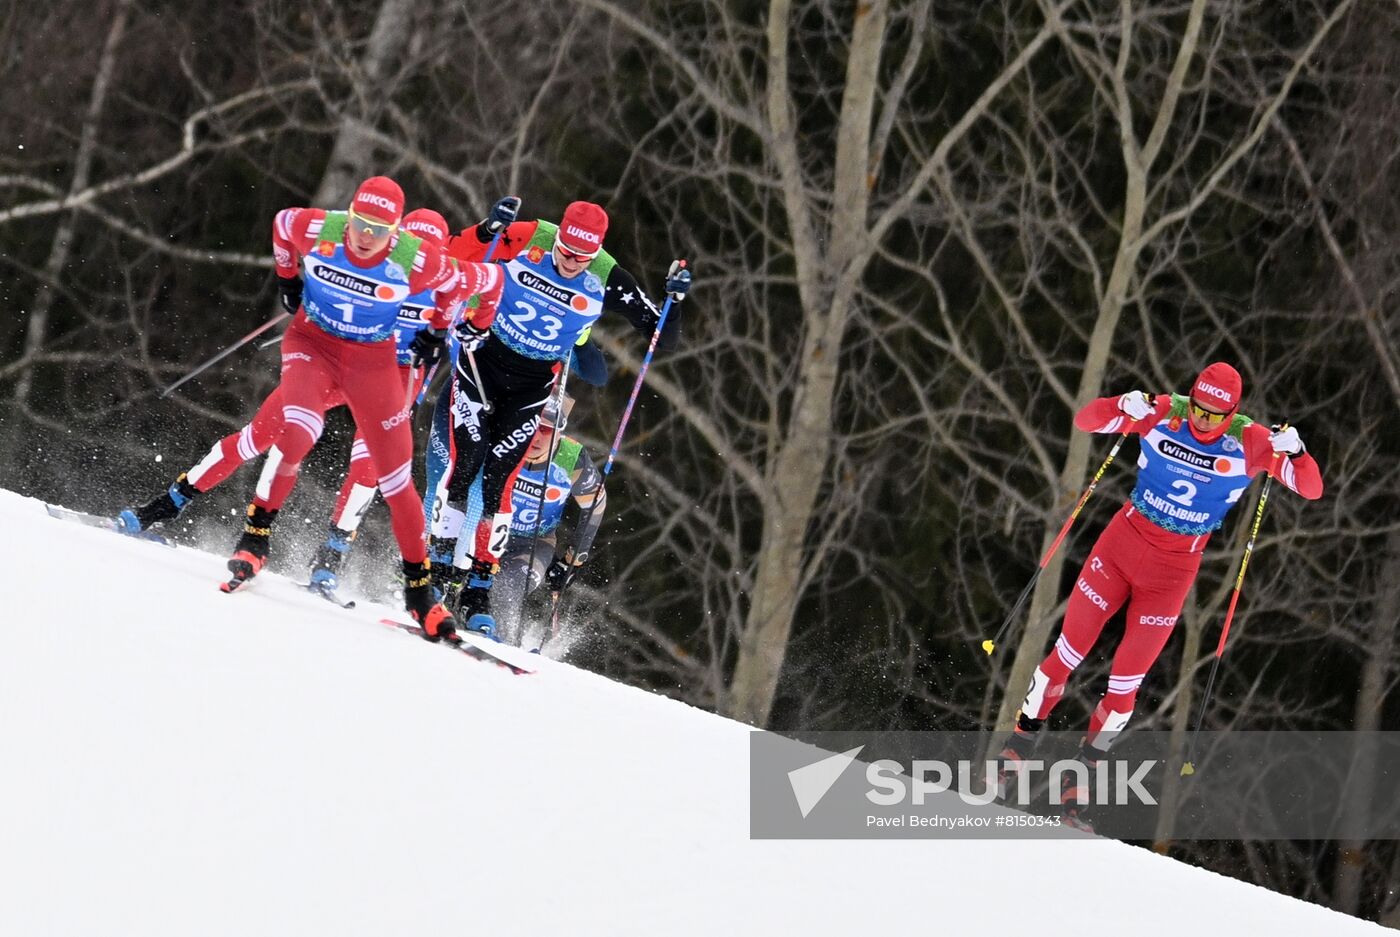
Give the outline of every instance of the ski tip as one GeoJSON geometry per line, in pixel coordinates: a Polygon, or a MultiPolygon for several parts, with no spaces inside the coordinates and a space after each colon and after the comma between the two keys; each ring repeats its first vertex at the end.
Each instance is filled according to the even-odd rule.
{"type": "Polygon", "coordinates": [[[1188,761],[1183,764],[1180,772],[1181,776],[1192,776],[1195,772],[1194,764],[1190,761],[1188,761]]]}
{"type": "Polygon", "coordinates": [[[993,640],[987,639],[982,642],[981,646],[983,650],[987,655],[991,655],[995,649],[995,644],[993,640]]]}

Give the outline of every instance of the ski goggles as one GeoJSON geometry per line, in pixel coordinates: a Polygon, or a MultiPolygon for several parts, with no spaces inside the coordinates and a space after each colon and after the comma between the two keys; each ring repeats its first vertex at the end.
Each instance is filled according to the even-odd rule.
{"type": "Polygon", "coordinates": [[[590,262],[597,256],[597,252],[589,253],[581,253],[570,250],[564,246],[556,239],[554,250],[557,251],[561,258],[568,261],[581,264],[590,262]]]}
{"type": "Polygon", "coordinates": [[[356,234],[368,234],[376,238],[388,236],[398,227],[398,222],[389,223],[376,221],[360,215],[351,209],[348,213],[350,227],[356,234]]]}
{"type": "Polygon", "coordinates": [[[1192,417],[1206,423],[1217,424],[1224,421],[1229,415],[1229,413],[1209,410],[1201,406],[1194,400],[1189,400],[1189,412],[1192,417]]]}

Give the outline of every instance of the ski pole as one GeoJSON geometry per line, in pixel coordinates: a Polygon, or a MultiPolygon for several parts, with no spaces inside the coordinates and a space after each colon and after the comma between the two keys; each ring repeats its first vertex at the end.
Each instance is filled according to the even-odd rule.
{"type": "Polygon", "coordinates": [[[538,542],[549,484],[549,476],[554,456],[560,421],[564,419],[564,408],[565,390],[571,361],[566,358],[558,378],[555,391],[555,416],[551,429],[549,445],[545,456],[539,501],[528,549],[525,555],[526,561],[526,578],[520,597],[517,620],[523,623],[525,602],[530,590],[530,576],[533,570],[535,553],[538,542]]]}
{"type": "Polygon", "coordinates": [[[212,357],[167,387],[161,392],[160,397],[164,398],[170,395],[174,390],[195,377],[257,337],[289,317],[290,313],[283,311],[212,357]]]}
{"type": "Polygon", "coordinates": [[[472,376],[479,395],[481,398],[483,415],[490,415],[493,409],[493,405],[485,394],[485,389],[481,379],[475,359],[473,351],[467,351],[466,355],[472,376]]]}
{"type": "MultiPolygon", "coordinates": [[[[579,523],[580,528],[587,527],[599,502],[604,485],[617,456],[625,430],[629,422],[675,296],[669,292],[660,312],[657,323],[622,416],[607,459],[601,473],[598,491],[579,523]]],[[[551,638],[558,634],[559,615],[564,589],[553,594],[552,629],[551,638]]],[[[679,261],[684,268],[685,261],[679,261]]]]}
{"type": "Polygon", "coordinates": [[[1183,777],[1195,774],[1194,754],[1205,713],[1207,709],[1241,591],[1244,578],[1254,547],[1274,475],[1269,474],[1266,478],[1256,510],[1249,538],[1245,546],[1241,562],[1212,664],[1207,684],[1185,759],[1180,772],[1183,777]]]}
{"type": "Polygon", "coordinates": [[[414,405],[414,384],[416,380],[419,369],[417,365],[411,365],[409,371],[405,392],[405,396],[403,410],[407,411],[414,405]]]}
{"type": "Polygon", "coordinates": [[[997,643],[1001,641],[1017,617],[1039,579],[1092,494],[1095,490],[1098,483],[1114,459],[1132,429],[1122,433],[1095,474],[1070,515],[1064,523],[1056,537],[1040,561],[1035,572],[1023,590],[993,638],[984,640],[981,646],[986,654],[991,655],[994,651],[997,643]]]}
{"type": "MultiPolygon", "coordinates": [[[[416,402],[419,406],[423,403],[428,388],[435,375],[439,362],[434,362],[426,376],[416,402]]],[[[496,232],[487,249],[483,262],[488,263],[492,262],[493,257],[502,235],[504,227],[496,232]]],[[[476,370],[474,359],[472,359],[472,369],[475,376],[476,370]]],[[[477,382],[480,389],[479,376],[477,382]]]]}

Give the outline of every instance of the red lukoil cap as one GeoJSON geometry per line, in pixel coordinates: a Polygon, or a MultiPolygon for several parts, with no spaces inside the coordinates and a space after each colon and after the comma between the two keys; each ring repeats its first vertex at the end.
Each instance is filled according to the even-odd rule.
{"type": "Polygon", "coordinates": [[[1201,404],[1221,409],[1228,412],[1238,408],[1242,392],[1242,380],[1237,370],[1228,363],[1216,362],[1207,366],[1198,376],[1191,392],[1191,397],[1201,404]]]}
{"type": "Polygon", "coordinates": [[[449,228],[445,218],[440,213],[428,208],[421,208],[409,213],[404,219],[401,228],[440,247],[446,242],[449,234],[449,228]]]}
{"type": "Polygon", "coordinates": [[[608,216],[602,207],[593,203],[577,201],[567,206],[556,235],[556,243],[573,253],[594,256],[600,251],[608,225],[608,216]]]}
{"type": "Polygon", "coordinates": [[[378,176],[366,179],[357,189],[349,207],[358,214],[377,220],[391,223],[396,222],[402,217],[405,205],[404,193],[399,185],[388,177],[378,176]]]}

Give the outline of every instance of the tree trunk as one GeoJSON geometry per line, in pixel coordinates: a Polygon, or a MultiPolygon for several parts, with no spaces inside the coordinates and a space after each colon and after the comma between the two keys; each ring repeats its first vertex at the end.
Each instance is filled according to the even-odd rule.
{"type": "MultiPolygon", "coordinates": [[[[886,0],[864,0],[856,8],[838,130],[828,253],[823,264],[803,264],[803,259],[822,255],[805,220],[812,215],[801,181],[791,135],[781,132],[789,114],[785,93],[770,96],[770,115],[776,115],[774,140],[782,151],[776,158],[784,178],[794,239],[797,258],[799,281],[806,280],[809,288],[800,289],[807,325],[790,426],[767,471],[768,495],[754,590],[724,711],[728,716],[762,727],[768,722],[804,580],[805,543],[824,476],[812,470],[811,454],[829,448],[833,402],[838,386],[838,354],[852,309],[864,261],[857,261],[868,236],[868,165],[881,50],[888,12],[886,0]],[[824,310],[812,303],[823,291],[815,288],[818,278],[834,276],[838,281],[824,310]]],[[[786,30],[770,19],[772,69],[786,68],[786,30]]],[[[770,75],[772,93],[786,87],[785,75],[770,75]]],[[[778,1],[770,10],[770,16],[787,16],[786,4],[778,1]]]]}
{"type": "MultiPolygon", "coordinates": [[[[119,46],[125,30],[133,0],[116,0],[111,21],[100,57],[88,105],[80,131],[68,195],[87,189],[100,121],[104,109],[119,46]]],[[[53,287],[60,279],[69,259],[78,212],[70,211],[62,216],[43,269],[45,278],[35,297],[30,311],[23,354],[27,360],[39,354],[47,337],[47,324],[56,292],[53,287]]],[[[19,373],[14,394],[16,425],[27,406],[32,385],[33,363],[19,373]]]]}
{"type": "MultiPolygon", "coordinates": [[[[1123,233],[1115,262],[1091,337],[1075,400],[1076,409],[1082,408],[1102,393],[1103,378],[1114,333],[1120,317],[1137,255],[1134,243],[1141,229],[1145,200],[1145,179],[1131,172],[1125,201],[1123,233]]],[[[1009,731],[1035,669],[1043,658],[1045,645],[1054,622],[1050,615],[1057,602],[1064,560],[1068,550],[1068,538],[1045,569],[1032,594],[1023,637],[1019,644],[997,719],[997,730],[1009,731]]],[[[1070,442],[1055,494],[1054,513],[1042,539],[1041,553],[1048,549],[1064,519],[1080,494],[1086,478],[1092,434],[1074,432],[1071,426],[1070,442]]]]}
{"type": "MultiPolygon", "coordinates": [[[[1377,581],[1382,584],[1373,621],[1372,642],[1362,668],[1361,683],[1354,709],[1353,730],[1357,732],[1377,732],[1380,726],[1395,646],[1395,623],[1400,620],[1400,530],[1387,537],[1385,565],[1377,581]]],[[[1358,915],[1362,904],[1366,853],[1366,841],[1354,840],[1341,843],[1334,887],[1334,908],[1347,914],[1358,915]]],[[[1374,800],[1376,773],[1376,753],[1370,745],[1362,744],[1357,749],[1346,784],[1347,795],[1340,805],[1345,817],[1357,826],[1370,810],[1374,800]]]]}
{"type": "Polygon", "coordinates": [[[1200,656],[1205,623],[1202,619],[1203,611],[1194,585],[1183,607],[1179,622],[1185,628],[1179,676],[1175,690],[1175,703],[1171,720],[1169,752],[1163,783],[1157,822],[1154,832],[1154,851],[1166,855],[1173,834],[1182,781],[1180,771],[1172,768],[1183,755],[1191,722],[1194,696],[1194,677],[1197,672],[1196,664],[1200,656]]]}
{"type": "MultiPolygon", "coordinates": [[[[1131,38],[1131,9],[1125,4],[1122,43],[1113,87],[1125,175],[1122,228],[1114,260],[1091,335],[1075,399],[1076,411],[1100,395],[1114,337],[1142,246],[1149,171],[1165,140],[1196,47],[1206,0],[1194,0],[1173,69],[1162,95],[1147,142],[1140,148],[1133,127],[1134,115],[1125,75],[1131,38]]],[[[995,727],[1002,732],[1009,731],[1034,670],[1041,660],[1052,625],[1050,612],[1056,604],[1066,550],[1064,546],[1048,564],[1032,595],[1023,640],[1019,643],[995,727]]],[[[1091,435],[1071,431],[1068,449],[1055,494],[1055,512],[1042,539],[1041,554],[1048,548],[1063,520],[1059,515],[1071,508],[1087,475],[1091,435]]]]}
{"type": "Polygon", "coordinates": [[[357,113],[352,106],[343,114],[322,179],[310,203],[317,207],[333,207],[348,204],[357,184],[374,171],[378,157],[373,137],[364,130],[373,123],[379,109],[372,102],[383,100],[381,85],[387,80],[395,63],[403,57],[412,35],[412,15],[415,5],[411,0],[384,0],[380,7],[363,55],[358,63],[365,87],[357,88],[355,98],[367,103],[364,113],[357,113]]]}

